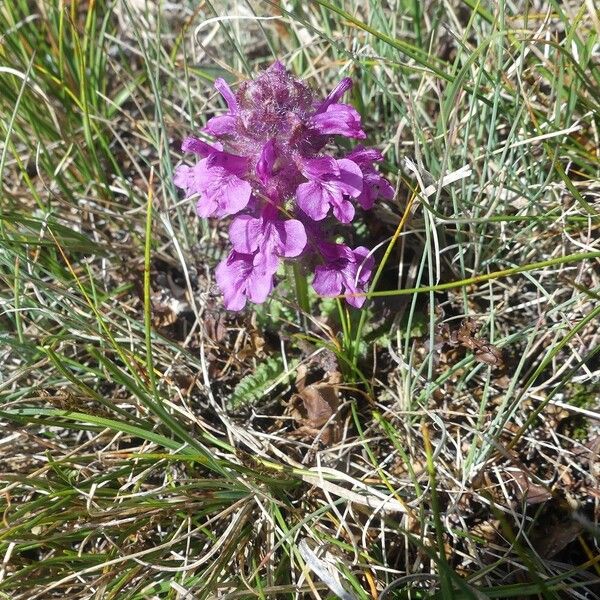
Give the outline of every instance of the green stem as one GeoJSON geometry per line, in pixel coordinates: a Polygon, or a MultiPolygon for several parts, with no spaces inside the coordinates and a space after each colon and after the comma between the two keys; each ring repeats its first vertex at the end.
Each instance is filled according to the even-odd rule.
{"type": "Polygon", "coordinates": [[[153,169],[150,174],[147,198],[147,206],[145,234],[144,271],[144,316],[146,351],[146,366],[152,390],[154,400],[157,400],[157,388],[156,375],[154,371],[154,365],[152,347],[152,316],[150,271],[151,267],[151,250],[152,228],[152,205],[153,195],[152,191],[153,179],[153,169]]]}
{"type": "Polygon", "coordinates": [[[395,232],[391,237],[382,259],[379,264],[370,286],[371,291],[366,293],[366,301],[361,310],[361,316],[356,331],[356,335],[354,340],[352,360],[354,367],[358,364],[361,337],[366,321],[368,315],[367,310],[368,305],[373,297],[380,294],[373,292],[376,288],[384,268],[390,256],[394,246],[409,217],[412,206],[416,198],[416,194],[412,194],[409,200],[395,232]]]}
{"type": "Polygon", "coordinates": [[[343,342],[343,346],[344,352],[352,351],[352,341],[350,333],[347,311],[344,310],[344,307],[340,298],[336,298],[336,304],[338,312],[340,323],[342,328],[343,342]]]}
{"type": "Polygon", "coordinates": [[[366,296],[368,300],[375,297],[384,297],[406,295],[434,291],[434,292],[465,287],[518,274],[564,264],[600,258],[600,251],[591,251],[562,256],[546,260],[495,271],[485,274],[445,283],[414,288],[406,288],[398,290],[385,290],[381,291],[367,292],[366,296]]]}
{"type": "Polygon", "coordinates": [[[308,285],[306,277],[301,271],[299,264],[293,263],[292,267],[293,269],[297,301],[300,309],[304,314],[308,315],[310,312],[310,308],[308,292],[308,285]]]}

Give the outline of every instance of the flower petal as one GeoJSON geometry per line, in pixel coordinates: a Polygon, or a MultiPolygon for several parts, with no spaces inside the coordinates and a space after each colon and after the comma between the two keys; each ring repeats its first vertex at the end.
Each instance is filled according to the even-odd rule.
{"type": "Polygon", "coordinates": [[[276,158],[275,151],[275,145],[273,140],[269,140],[263,147],[256,167],[257,174],[264,185],[273,173],[273,169],[276,158]]]}
{"type": "Polygon", "coordinates": [[[214,196],[201,196],[198,200],[196,204],[196,213],[201,217],[206,218],[216,216],[219,210],[219,206],[214,196]]]}
{"type": "Polygon", "coordinates": [[[215,271],[216,281],[223,294],[225,307],[230,310],[240,310],[245,306],[247,298],[256,303],[263,303],[273,288],[273,274],[253,264],[254,255],[237,253],[234,249],[227,258],[220,262],[215,271]]]}
{"type": "Polygon", "coordinates": [[[345,299],[348,304],[357,308],[361,308],[364,303],[365,303],[366,299],[366,295],[351,295],[349,294],[359,293],[362,291],[357,289],[352,292],[349,289],[347,293],[350,295],[345,296],[345,299]]]}
{"type": "Polygon", "coordinates": [[[230,172],[223,167],[210,165],[209,159],[204,159],[194,169],[196,190],[201,194],[197,206],[197,212],[200,217],[208,217],[213,216],[220,217],[235,214],[245,208],[249,202],[252,190],[250,183],[240,178],[235,174],[230,172]]]}
{"type": "Polygon", "coordinates": [[[349,77],[344,77],[330,93],[327,97],[318,107],[318,112],[324,111],[332,104],[337,103],[340,98],[352,87],[353,83],[352,79],[349,77]]]}
{"type": "Polygon", "coordinates": [[[225,114],[227,115],[222,115],[216,116],[208,120],[202,130],[207,133],[214,136],[231,135],[236,132],[236,121],[235,117],[225,114]]]}
{"type": "Polygon", "coordinates": [[[362,208],[367,210],[373,207],[375,200],[379,198],[383,198],[389,200],[394,199],[395,191],[389,182],[375,171],[370,172],[365,172],[363,180],[363,191],[357,199],[362,208]]]}
{"type": "Polygon", "coordinates": [[[280,239],[277,250],[280,255],[286,257],[295,257],[301,254],[305,247],[307,242],[307,235],[303,224],[299,220],[291,219],[276,224],[280,239]]]}
{"type": "Polygon", "coordinates": [[[392,200],[396,194],[395,189],[387,179],[380,177],[380,180],[378,184],[377,190],[379,198],[383,198],[388,200],[392,200]]]}
{"type": "Polygon", "coordinates": [[[175,170],[173,182],[176,186],[185,190],[188,196],[188,192],[191,168],[186,165],[179,165],[175,170]]]}
{"type": "Polygon", "coordinates": [[[224,178],[218,201],[219,205],[219,211],[215,216],[219,217],[234,214],[244,209],[249,202],[252,190],[251,184],[233,175],[229,175],[224,178]]]}
{"type": "Polygon", "coordinates": [[[220,151],[212,153],[207,159],[207,164],[211,167],[219,167],[224,169],[230,173],[240,177],[244,176],[246,173],[248,165],[248,158],[220,151]]]}
{"type": "Polygon", "coordinates": [[[249,215],[240,215],[233,220],[229,228],[229,236],[233,247],[237,252],[251,254],[256,251],[262,239],[262,235],[261,220],[254,218],[249,215]]]}
{"type": "Polygon", "coordinates": [[[271,245],[260,248],[258,252],[255,254],[253,263],[256,268],[266,273],[275,274],[279,267],[280,259],[273,246],[271,245]]]}
{"type": "Polygon", "coordinates": [[[248,289],[248,296],[251,301],[257,304],[263,303],[267,298],[273,288],[273,273],[256,267],[252,271],[248,280],[247,291],[248,289]]]}
{"type": "Polygon", "coordinates": [[[357,266],[357,283],[366,284],[370,278],[374,267],[374,258],[369,249],[360,245],[359,247],[355,248],[353,252],[357,266]]]}
{"type": "Polygon", "coordinates": [[[308,180],[324,180],[339,177],[340,172],[339,161],[329,156],[302,160],[300,167],[303,174],[308,180]]]}
{"type": "Polygon", "coordinates": [[[234,251],[226,258],[219,263],[215,271],[215,276],[217,283],[223,294],[225,307],[229,310],[238,311],[243,309],[246,303],[245,287],[247,276],[251,268],[249,263],[247,257],[241,256],[234,251]]]}
{"type": "Polygon", "coordinates": [[[340,173],[339,178],[335,185],[341,192],[352,197],[358,197],[363,189],[363,175],[361,169],[353,161],[346,159],[341,159],[337,161],[340,173]]]}
{"type": "Polygon", "coordinates": [[[238,109],[237,101],[233,92],[227,83],[223,78],[219,78],[214,81],[214,86],[224,99],[231,113],[235,113],[238,109]]]}
{"type": "Polygon", "coordinates": [[[374,162],[379,162],[383,160],[383,155],[378,149],[359,145],[351,151],[346,157],[356,163],[361,167],[374,162]]]}
{"type": "Polygon", "coordinates": [[[221,149],[212,146],[209,144],[199,139],[192,137],[187,137],[182,143],[181,149],[185,152],[192,152],[199,155],[203,157],[207,157],[214,153],[219,151],[221,149]]]}
{"type": "Polygon", "coordinates": [[[315,275],[313,282],[313,288],[320,296],[329,297],[340,295],[342,291],[342,275],[335,269],[324,266],[316,266],[315,275]]]}
{"type": "Polygon", "coordinates": [[[351,202],[342,198],[333,202],[332,203],[333,213],[335,217],[339,222],[344,223],[349,223],[353,220],[355,213],[354,207],[351,202]]]}
{"type": "Polygon", "coordinates": [[[202,194],[205,188],[204,183],[206,179],[207,159],[202,159],[197,164],[192,167],[184,165],[180,166],[176,169],[174,183],[184,189],[187,197],[197,194],[202,194]]]}
{"type": "Polygon", "coordinates": [[[325,218],[329,210],[329,196],[318,181],[311,181],[299,185],[296,192],[297,204],[305,214],[315,221],[319,221],[325,218]]]}
{"type": "Polygon", "coordinates": [[[352,138],[360,139],[364,139],[366,135],[361,126],[361,118],[359,113],[351,106],[344,104],[332,104],[323,112],[317,114],[311,119],[312,128],[321,134],[334,135],[341,135],[352,138]]]}

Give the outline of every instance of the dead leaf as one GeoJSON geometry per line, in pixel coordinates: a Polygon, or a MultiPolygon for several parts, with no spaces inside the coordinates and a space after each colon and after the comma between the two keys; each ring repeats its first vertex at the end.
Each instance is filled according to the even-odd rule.
{"type": "Polygon", "coordinates": [[[224,311],[215,311],[211,310],[205,312],[203,320],[204,331],[210,339],[216,343],[222,342],[225,338],[227,334],[226,317],[224,311]]]}
{"type": "Polygon", "coordinates": [[[189,304],[183,300],[183,302],[172,296],[166,291],[161,291],[151,295],[152,315],[152,325],[158,329],[168,327],[176,322],[180,314],[191,310],[189,304]]]}
{"type": "Polygon", "coordinates": [[[479,331],[479,327],[470,317],[462,320],[460,326],[456,329],[451,329],[447,322],[437,326],[437,336],[435,346],[439,349],[446,345],[452,347],[461,347],[472,351],[478,361],[489,365],[501,370],[505,368],[502,352],[497,347],[486,340],[476,337],[479,331]]]}
{"type": "Polygon", "coordinates": [[[505,483],[509,485],[518,500],[521,501],[525,500],[526,504],[533,505],[542,503],[552,499],[553,495],[545,486],[534,483],[523,470],[516,468],[509,468],[503,471],[508,477],[505,483]]]}
{"type": "Polygon", "coordinates": [[[339,394],[338,390],[342,375],[336,371],[328,374],[328,378],[322,382],[306,385],[306,368],[298,368],[297,387],[298,393],[293,395],[290,404],[290,414],[301,426],[292,434],[297,437],[306,436],[315,438],[318,434],[325,445],[339,441],[339,427],[338,418],[334,417],[332,422],[328,423],[337,412],[339,405],[339,394]],[[322,429],[327,423],[327,427],[324,432],[322,429]]]}
{"type": "Polygon", "coordinates": [[[573,519],[566,521],[559,521],[539,529],[533,537],[532,543],[539,555],[545,559],[549,559],[556,555],[579,536],[583,529],[582,525],[573,519]]]}

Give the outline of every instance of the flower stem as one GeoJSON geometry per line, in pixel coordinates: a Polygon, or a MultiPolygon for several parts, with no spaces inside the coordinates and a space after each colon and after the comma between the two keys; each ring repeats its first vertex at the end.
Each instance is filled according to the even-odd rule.
{"type": "Polygon", "coordinates": [[[376,272],[370,285],[370,292],[367,292],[366,301],[361,310],[360,320],[356,330],[352,355],[352,362],[355,367],[358,363],[361,338],[368,314],[367,307],[370,302],[382,272],[388,260],[392,250],[410,215],[411,208],[417,197],[417,193],[413,193],[410,198],[395,232],[391,238],[376,272]]]}
{"type": "Polygon", "coordinates": [[[294,262],[292,266],[295,284],[297,301],[300,309],[304,314],[308,315],[310,312],[310,308],[308,292],[308,285],[306,276],[301,272],[300,265],[294,262]]]}

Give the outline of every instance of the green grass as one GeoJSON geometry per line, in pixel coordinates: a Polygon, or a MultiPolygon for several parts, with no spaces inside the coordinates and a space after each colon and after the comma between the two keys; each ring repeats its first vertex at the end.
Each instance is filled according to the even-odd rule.
{"type": "Polygon", "coordinates": [[[590,598],[600,589],[599,533],[593,457],[598,435],[599,192],[600,36],[590,3],[475,1],[451,2],[243,2],[161,3],[92,1],[16,0],[0,7],[0,598],[167,599],[333,597],[302,551],[301,540],[331,565],[352,598],[590,598]],[[356,229],[361,243],[378,245],[378,275],[363,312],[350,312],[303,289],[299,307],[290,281],[279,286],[272,302],[241,314],[226,314],[213,287],[212,270],[222,254],[223,225],[197,219],[191,202],[181,200],[171,180],[182,140],[222,108],[211,83],[221,75],[233,84],[269,65],[276,57],[319,90],[329,90],[343,74],[354,77],[351,101],[362,114],[369,143],[385,151],[384,171],[397,188],[395,202],[379,204],[356,229]],[[338,443],[327,446],[290,436],[297,424],[288,414],[299,364],[318,380],[333,362],[343,373],[338,443]],[[503,350],[505,370],[481,362],[470,349],[439,346],[439,324],[455,328],[468,315],[480,325],[479,338],[503,350]],[[513,484],[517,473],[549,496],[537,505],[513,484]],[[471,172],[444,187],[441,178],[464,167],[471,172]]]}

